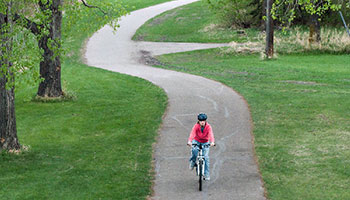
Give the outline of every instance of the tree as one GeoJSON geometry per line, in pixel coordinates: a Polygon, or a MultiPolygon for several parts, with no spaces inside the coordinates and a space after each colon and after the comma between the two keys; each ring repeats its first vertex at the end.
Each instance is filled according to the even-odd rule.
{"type": "MultiPolygon", "coordinates": [[[[274,0],[268,0],[267,4],[266,29],[266,48],[265,53],[268,58],[272,58],[274,46],[273,41],[273,27],[272,20],[277,20],[285,26],[289,26],[296,17],[296,10],[299,9],[304,10],[311,15],[310,19],[310,32],[309,39],[310,43],[317,42],[321,41],[320,17],[330,10],[338,10],[343,6],[343,1],[336,2],[334,3],[330,0],[275,0],[272,5],[271,11],[271,15],[269,14],[270,8],[269,3],[274,0]]],[[[350,0],[347,4],[347,6],[350,6],[350,0]]]]}
{"type": "Polygon", "coordinates": [[[330,0],[276,0],[274,4],[273,3],[272,13],[274,19],[279,21],[285,26],[289,26],[296,17],[297,10],[304,11],[310,15],[310,19],[309,21],[310,27],[310,42],[319,42],[321,39],[320,26],[321,17],[325,15],[329,10],[335,11],[339,10],[344,4],[343,0],[334,1],[330,0]]]}
{"type": "MultiPolygon", "coordinates": [[[[61,47],[62,43],[61,39],[62,25],[62,11],[64,6],[65,11],[74,10],[74,14],[79,18],[83,17],[90,13],[88,11],[82,12],[83,6],[87,8],[98,8],[103,14],[100,19],[107,22],[122,16],[127,13],[124,7],[122,7],[119,3],[109,4],[100,1],[101,6],[92,6],[83,0],[79,4],[79,1],[66,1],[63,6],[63,0],[38,0],[37,4],[39,8],[38,12],[33,19],[18,15],[16,15],[16,19],[21,22],[27,28],[38,38],[38,45],[42,52],[42,60],[40,63],[40,76],[42,80],[39,85],[37,95],[43,97],[59,97],[63,96],[63,93],[61,85],[61,47]],[[106,12],[101,7],[105,8],[106,12]]],[[[115,26],[117,24],[111,23],[115,26]]],[[[69,13],[73,15],[73,12],[69,13]]]]}
{"type": "Polygon", "coordinates": [[[12,49],[12,38],[11,38],[13,27],[12,16],[11,12],[12,6],[12,1],[8,1],[1,6],[0,19],[0,39],[1,43],[0,48],[0,99],[0,150],[5,149],[19,149],[20,145],[17,136],[16,124],[15,109],[14,101],[15,97],[14,92],[14,78],[13,74],[11,70],[12,65],[9,59],[11,55],[12,49]]]}
{"type": "Polygon", "coordinates": [[[271,9],[273,4],[273,0],[267,0],[266,3],[266,41],[266,45],[265,52],[266,58],[272,58],[274,54],[274,32],[273,19],[271,13],[271,9]]]}
{"type": "Polygon", "coordinates": [[[314,14],[310,16],[309,34],[309,43],[320,43],[321,41],[321,27],[319,17],[317,14],[314,14]]]}
{"type": "Polygon", "coordinates": [[[61,39],[62,27],[62,11],[64,10],[69,16],[72,21],[69,25],[74,25],[75,22],[87,15],[91,15],[90,9],[84,11],[84,8],[97,8],[102,13],[100,16],[102,22],[109,22],[115,29],[117,26],[116,19],[127,13],[124,7],[117,3],[109,3],[105,1],[98,1],[99,6],[91,6],[86,1],[66,0],[64,4],[62,0],[2,0],[0,3],[0,72],[0,149],[12,150],[21,148],[17,136],[14,99],[15,95],[14,90],[17,78],[27,76],[32,80],[42,80],[39,86],[38,95],[50,97],[59,97],[63,95],[61,84],[61,68],[60,59],[62,43],[61,39]],[[31,39],[35,39],[38,47],[37,50],[41,54],[36,56],[25,56],[28,54],[27,49],[23,47],[27,45],[33,48],[33,45],[26,40],[29,30],[31,33],[31,39]],[[40,59],[40,79],[38,73],[35,73],[35,67],[40,59]],[[13,38],[24,38],[23,43],[13,42],[13,38]],[[25,7],[29,7],[29,13],[24,12],[25,7]]]}
{"type": "Polygon", "coordinates": [[[61,97],[63,94],[61,84],[61,66],[60,55],[59,51],[61,38],[62,12],[61,8],[62,0],[53,0],[51,1],[43,1],[39,1],[40,10],[44,13],[49,13],[47,23],[48,34],[42,34],[38,42],[39,46],[42,50],[42,55],[43,59],[40,63],[40,75],[43,80],[40,84],[38,90],[37,95],[43,97],[61,97]]]}

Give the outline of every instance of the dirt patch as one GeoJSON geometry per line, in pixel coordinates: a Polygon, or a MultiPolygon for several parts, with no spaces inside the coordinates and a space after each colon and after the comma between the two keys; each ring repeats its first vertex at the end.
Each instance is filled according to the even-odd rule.
{"type": "Polygon", "coordinates": [[[142,35],[137,35],[135,39],[135,41],[144,41],[145,39],[145,35],[144,35],[140,34],[142,35]]]}
{"type": "Polygon", "coordinates": [[[205,32],[203,33],[212,32],[216,32],[222,30],[223,30],[225,29],[220,26],[221,25],[214,24],[210,24],[208,25],[201,30],[198,31],[201,32],[205,32]]]}
{"type": "Polygon", "coordinates": [[[300,90],[300,92],[305,93],[314,93],[318,92],[318,90],[306,89],[304,90],[300,90]]]}
{"type": "Polygon", "coordinates": [[[254,73],[242,72],[231,71],[227,70],[229,71],[217,72],[205,72],[205,74],[217,76],[223,76],[221,77],[228,76],[233,76],[231,77],[240,76],[252,76],[256,75],[254,73]]]}
{"type": "Polygon", "coordinates": [[[251,42],[241,43],[237,43],[233,41],[229,43],[229,47],[223,50],[223,53],[227,54],[234,53],[255,53],[262,52],[263,50],[263,46],[261,43],[257,42],[251,42]]]}
{"type": "Polygon", "coordinates": [[[175,17],[173,16],[177,15],[177,11],[176,11],[169,13],[159,17],[155,18],[148,24],[148,26],[152,26],[161,24],[166,20],[171,17],[175,17]]]}
{"type": "Polygon", "coordinates": [[[160,39],[160,41],[164,42],[167,41],[168,37],[167,39],[167,36],[162,36],[160,39]]]}
{"type": "Polygon", "coordinates": [[[334,123],[334,121],[332,117],[333,116],[331,116],[324,114],[318,114],[316,117],[317,120],[323,124],[326,124],[330,125],[334,123]]]}
{"type": "Polygon", "coordinates": [[[141,56],[139,60],[140,63],[143,64],[151,66],[162,66],[167,69],[176,70],[184,71],[188,71],[188,69],[184,67],[179,66],[175,66],[169,65],[165,63],[160,62],[159,60],[152,56],[150,52],[148,51],[140,50],[141,56]]]}
{"type": "Polygon", "coordinates": [[[185,20],[187,18],[183,17],[177,17],[176,20],[176,22],[185,20]]]}
{"type": "Polygon", "coordinates": [[[139,60],[140,63],[151,66],[152,66],[156,65],[161,66],[165,65],[151,55],[152,54],[148,51],[141,50],[141,52],[140,50],[141,56],[139,60]]]}
{"type": "Polygon", "coordinates": [[[83,44],[81,49],[80,50],[80,58],[82,62],[82,63],[87,64],[88,62],[86,57],[85,57],[87,49],[87,45],[90,38],[89,38],[85,40],[83,44]]]}
{"type": "Polygon", "coordinates": [[[315,85],[321,86],[319,85],[324,85],[326,84],[322,84],[315,82],[300,81],[288,80],[284,80],[286,81],[281,81],[279,82],[286,83],[294,84],[303,85],[310,85],[317,86],[315,85]]]}

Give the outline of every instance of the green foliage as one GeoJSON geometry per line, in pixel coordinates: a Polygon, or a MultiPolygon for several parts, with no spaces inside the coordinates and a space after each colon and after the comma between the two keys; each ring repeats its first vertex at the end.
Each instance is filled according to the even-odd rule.
{"type": "Polygon", "coordinates": [[[249,27],[252,22],[252,17],[251,13],[254,9],[252,5],[253,0],[205,0],[208,4],[210,9],[215,13],[222,22],[224,26],[229,27],[249,27]]]}
{"type": "Polygon", "coordinates": [[[346,4],[341,0],[337,1],[327,0],[296,0],[298,1],[292,0],[275,0],[272,9],[272,15],[273,19],[278,21],[287,26],[291,25],[291,22],[295,20],[298,16],[305,12],[309,15],[317,15],[320,21],[323,16],[327,15],[331,12],[328,11],[337,11],[343,8],[346,4]]]}
{"type": "MultiPolygon", "coordinates": [[[[8,42],[8,47],[14,51],[9,51],[5,49],[1,49],[0,59],[9,61],[13,64],[8,70],[6,65],[1,65],[0,73],[5,74],[9,83],[7,86],[11,87],[15,84],[14,80],[21,82],[26,82],[32,84],[36,84],[40,81],[38,67],[39,63],[42,59],[42,50],[38,48],[38,41],[42,38],[52,35],[53,6],[59,5],[59,10],[62,11],[65,18],[63,26],[64,30],[56,30],[62,33],[66,41],[72,39],[70,36],[65,34],[70,32],[70,29],[75,26],[78,21],[82,21],[81,19],[92,15],[96,16],[101,25],[108,23],[115,29],[118,27],[117,20],[120,16],[127,14],[126,9],[120,1],[90,1],[88,2],[99,8],[89,8],[83,5],[81,1],[71,0],[64,1],[63,5],[61,0],[21,0],[15,1],[8,0],[0,2],[0,14],[8,14],[13,22],[1,27],[2,32],[0,40],[8,42]],[[34,30],[29,27],[29,22],[38,30],[34,30]],[[10,2],[11,4],[11,10],[7,9],[10,2]]],[[[61,37],[48,40],[48,46],[54,53],[53,58],[61,55],[66,52],[65,44],[61,37]]],[[[95,31],[98,27],[94,26],[91,22],[87,22],[84,27],[88,29],[92,27],[95,31]]],[[[6,48],[4,44],[2,47],[6,48]]]]}
{"type": "Polygon", "coordinates": [[[64,14],[63,29],[64,27],[63,37],[69,40],[71,39],[68,33],[70,33],[77,24],[78,21],[80,26],[84,27],[86,30],[81,31],[86,31],[91,28],[94,30],[100,29],[102,25],[108,24],[116,30],[118,27],[118,18],[127,14],[128,14],[127,7],[122,1],[117,0],[111,1],[107,0],[101,1],[88,1],[92,5],[99,8],[91,8],[87,7],[79,1],[73,0],[65,1],[63,6],[64,14]],[[97,17],[95,18],[100,26],[96,27],[91,21],[83,20],[84,18],[88,18],[93,15],[97,17]]]}
{"type": "Polygon", "coordinates": [[[9,20],[7,24],[2,24],[1,29],[0,40],[2,41],[0,59],[2,61],[6,61],[0,67],[0,74],[5,75],[7,78],[8,83],[6,85],[7,89],[11,88],[15,85],[15,81],[18,82],[25,82],[29,84],[37,83],[39,80],[38,72],[36,63],[40,62],[39,50],[36,42],[36,38],[32,34],[17,23],[13,22],[15,13],[23,12],[25,5],[21,5],[18,0],[17,2],[6,0],[8,1],[0,1],[0,13],[8,16],[9,20]],[[10,63],[10,68],[6,63],[6,62],[10,63]]]}

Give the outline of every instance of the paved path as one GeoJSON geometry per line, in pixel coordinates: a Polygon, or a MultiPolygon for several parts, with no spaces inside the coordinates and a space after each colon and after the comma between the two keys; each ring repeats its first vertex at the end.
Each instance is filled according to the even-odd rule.
{"type": "Polygon", "coordinates": [[[226,199],[235,199],[239,200],[248,199],[257,200],[264,199],[264,191],[256,163],[254,159],[251,131],[252,131],[251,118],[247,105],[242,97],[229,88],[220,83],[197,76],[150,67],[139,63],[141,55],[140,50],[149,51],[154,54],[158,54],[202,48],[209,48],[214,46],[191,44],[178,44],[135,42],[130,40],[137,29],[149,19],[167,10],[196,1],[197,0],[177,0],[133,12],[120,22],[121,27],[115,35],[110,27],[106,26],[93,35],[87,44],[86,55],[86,61],[89,65],[146,79],[163,88],[167,93],[169,100],[169,105],[155,150],[155,167],[156,173],[153,199],[165,200],[170,199],[226,199]],[[186,145],[187,138],[199,112],[204,112],[208,114],[208,121],[212,124],[218,146],[211,149],[211,181],[204,184],[203,192],[198,192],[198,185],[197,178],[194,173],[188,170],[189,149],[186,145]]]}

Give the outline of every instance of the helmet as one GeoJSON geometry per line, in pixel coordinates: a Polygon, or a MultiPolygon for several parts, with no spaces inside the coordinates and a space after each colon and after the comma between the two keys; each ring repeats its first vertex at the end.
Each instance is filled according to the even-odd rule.
{"type": "Polygon", "coordinates": [[[198,116],[198,120],[200,121],[204,121],[207,120],[207,115],[203,113],[200,113],[198,116]]]}

